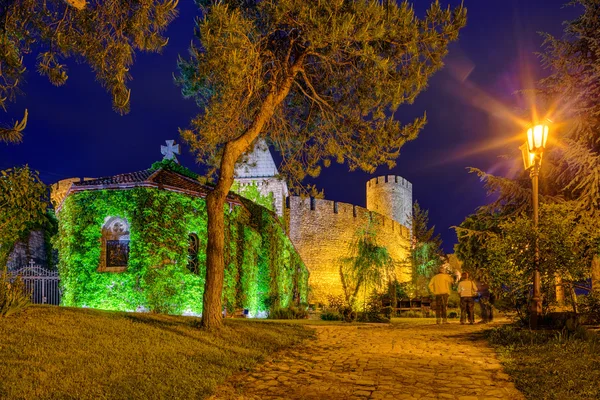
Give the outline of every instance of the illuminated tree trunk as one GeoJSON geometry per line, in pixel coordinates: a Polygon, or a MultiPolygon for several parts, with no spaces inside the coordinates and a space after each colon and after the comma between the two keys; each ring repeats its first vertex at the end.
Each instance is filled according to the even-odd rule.
{"type": "Polygon", "coordinates": [[[207,251],[206,277],[203,301],[202,326],[208,328],[214,328],[222,326],[221,301],[224,273],[224,250],[225,246],[224,239],[224,208],[225,198],[215,191],[207,195],[208,232],[207,251]]]}
{"type": "Polygon", "coordinates": [[[564,305],[565,297],[565,291],[564,289],[562,277],[557,273],[555,275],[555,291],[556,301],[560,306],[564,305]]]}
{"type": "Polygon", "coordinates": [[[592,261],[591,269],[592,281],[592,291],[595,293],[600,294],[600,255],[595,255],[592,261]]]}
{"type": "Polygon", "coordinates": [[[224,252],[225,248],[224,237],[224,207],[227,196],[234,182],[235,163],[250,147],[253,142],[261,133],[265,125],[273,115],[276,108],[288,94],[303,58],[301,57],[291,69],[291,72],[283,82],[279,90],[269,92],[261,108],[250,127],[237,139],[226,144],[224,148],[220,166],[218,182],[214,190],[207,195],[207,212],[208,216],[207,227],[208,234],[205,289],[203,299],[202,327],[208,329],[220,328],[223,324],[222,317],[222,295],[224,279],[224,252]]]}

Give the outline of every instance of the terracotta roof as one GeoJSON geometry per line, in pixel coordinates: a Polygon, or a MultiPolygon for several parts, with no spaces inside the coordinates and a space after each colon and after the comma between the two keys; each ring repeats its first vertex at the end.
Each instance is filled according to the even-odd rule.
{"type": "Polygon", "coordinates": [[[155,171],[151,170],[144,170],[130,173],[122,174],[106,177],[104,177],[73,183],[74,186],[80,187],[87,186],[110,185],[116,185],[120,184],[129,183],[143,182],[147,180],[155,171]]]}
{"type": "MultiPolygon", "coordinates": [[[[173,171],[162,169],[155,170],[146,170],[112,176],[93,179],[78,182],[74,182],[67,192],[65,197],[72,193],[81,191],[94,190],[112,190],[127,189],[135,187],[154,187],[160,189],[179,192],[198,197],[205,197],[212,190],[211,186],[205,185],[192,178],[190,178],[173,171]]],[[[238,195],[230,193],[227,198],[227,202],[231,204],[243,205],[238,195]]],[[[58,208],[62,207],[62,201],[58,208]]]]}

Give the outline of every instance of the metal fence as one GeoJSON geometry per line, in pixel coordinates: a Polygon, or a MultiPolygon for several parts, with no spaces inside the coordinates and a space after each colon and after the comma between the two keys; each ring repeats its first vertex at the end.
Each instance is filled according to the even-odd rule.
{"type": "Polygon", "coordinates": [[[30,262],[29,266],[20,269],[12,272],[15,277],[20,276],[23,281],[26,288],[32,295],[31,299],[34,304],[47,304],[60,305],[60,300],[59,277],[57,271],[50,271],[44,268],[37,266],[30,262]]]}

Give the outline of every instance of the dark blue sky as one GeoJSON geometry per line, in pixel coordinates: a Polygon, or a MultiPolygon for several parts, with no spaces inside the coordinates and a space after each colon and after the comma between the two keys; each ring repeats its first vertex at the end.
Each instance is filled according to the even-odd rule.
{"type": "MultiPolygon", "coordinates": [[[[450,253],[457,238],[450,226],[457,225],[477,207],[489,201],[479,179],[466,171],[465,167],[474,166],[489,172],[507,175],[521,164],[518,158],[499,158],[515,149],[520,143],[505,140],[518,134],[520,128],[509,122],[498,104],[503,104],[509,111],[523,105],[514,91],[530,86],[530,82],[544,74],[534,53],[540,49],[541,40],[538,31],[561,35],[563,21],[577,17],[578,10],[572,7],[563,8],[564,0],[464,0],[468,13],[467,27],[462,31],[459,41],[451,46],[446,68],[434,76],[427,91],[421,94],[413,105],[402,106],[397,116],[407,122],[426,111],[429,122],[416,141],[408,144],[402,149],[398,164],[392,171],[383,166],[373,176],[392,174],[403,176],[413,183],[413,196],[429,213],[431,222],[442,236],[445,250],[450,253]],[[493,143],[507,143],[497,147],[493,143]]],[[[0,116],[1,120],[21,119],[25,108],[29,109],[29,120],[23,143],[16,145],[0,144],[0,170],[25,163],[40,172],[46,184],[70,177],[98,177],[145,169],[161,157],[160,146],[167,139],[178,139],[178,127],[185,127],[198,110],[193,101],[183,99],[172,78],[178,54],[186,56],[198,12],[192,0],[180,0],[179,15],[166,33],[171,39],[163,54],[138,54],[131,72],[131,112],[124,117],[112,112],[110,95],[101,88],[87,65],[69,62],[69,79],[63,87],[55,87],[35,72],[33,55],[26,56],[27,81],[22,87],[25,95],[9,105],[9,112],[0,116]]],[[[326,198],[365,206],[365,183],[371,176],[361,172],[350,173],[346,166],[334,165],[313,182],[325,191],[326,198]]],[[[184,146],[181,164],[198,171],[193,155],[184,146]]],[[[430,1],[420,1],[414,6],[421,17],[430,1]]],[[[461,2],[445,0],[443,4],[457,5],[461,2]]]]}

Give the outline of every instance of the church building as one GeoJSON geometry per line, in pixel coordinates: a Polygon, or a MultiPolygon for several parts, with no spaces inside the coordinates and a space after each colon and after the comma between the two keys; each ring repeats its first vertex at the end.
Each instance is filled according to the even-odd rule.
{"type": "MultiPolygon", "coordinates": [[[[63,180],[53,186],[52,198],[56,208],[59,225],[57,245],[59,253],[59,270],[63,292],[62,305],[131,311],[138,310],[197,315],[201,313],[205,274],[207,221],[205,198],[211,187],[200,182],[197,175],[176,163],[173,141],[162,148],[166,159],[147,170],[107,177],[63,180]]],[[[410,270],[404,262],[409,254],[412,201],[412,185],[403,178],[391,175],[374,178],[366,183],[366,207],[322,199],[291,196],[285,182],[280,176],[267,144],[259,142],[254,150],[236,167],[236,193],[230,193],[226,205],[224,306],[229,313],[242,309],[252,316],[264,316],[271,309],[304,304],[327,304],[328,296],[340,296],[343,292],[340,275],[340,259],[349,256],[351,242],[366,229],[375,234],[378,245],[386,248],[396,265],[394,278],[401,282],[410,280],[410,270]],[[272,203],[265,207],[245,197],[249,187],[272,203]]]]}

